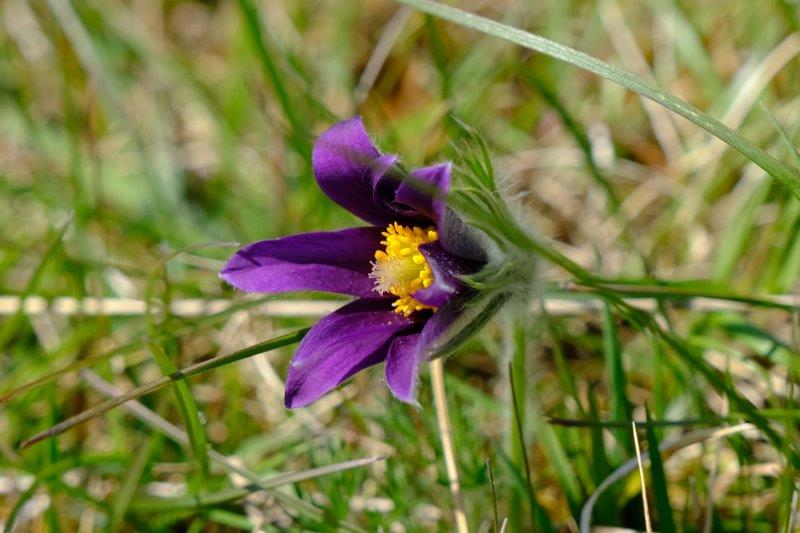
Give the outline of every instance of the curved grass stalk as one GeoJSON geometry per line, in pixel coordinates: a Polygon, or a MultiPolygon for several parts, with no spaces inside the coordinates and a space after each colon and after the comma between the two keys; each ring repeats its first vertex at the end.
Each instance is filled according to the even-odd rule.
{"type": "MultiPolygon", "coordinates": [[[[591,529],[591,519],[594,507],[601,495],[612,485],[638,469],[640,464],[647,465],[650,461],[650,452],[646,451],[627,461],[613,472],[599,485],[586,502],[581,512],[580,521],[580,533],[589,533],[591,529]]],[[[665,455],[700,442],[717,440],[747,431],[757,429],[753,424],[743,423],[735,426],[724,428],[705,429],[699,430],[662,442],[658,447],[660,454],[665,455]]]]}
{"type": "Polygon", "coordinates": [[[699,126],[737,150],[764,170],[800,200],[800,170],[792,168],[776,159],[724,123],[683,100],[647,81],[629,72],[574,49],[529,32],[431,0],[395,0],[421,11],[471,29],[500,38],[573,65],[618,84],[669,109],[699,126]]]}

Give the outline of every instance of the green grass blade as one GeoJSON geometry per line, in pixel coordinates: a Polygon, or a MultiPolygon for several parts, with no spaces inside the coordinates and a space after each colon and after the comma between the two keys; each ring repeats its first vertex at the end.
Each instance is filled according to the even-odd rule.
{"type": "Polygon", "coordinates": [[[666,23],[671,25],[674,32],[674,40],[675,52],[682,60],[686,67],[690,69],[695,79],[701,80],[700,84],[707,99],[713,102],[719,95],[724,93],[724,87],[715,68],[714,64],[701,36],[694,27],[684,11],[688,6],[662,4],[663,14],[669,13],[670,20],[666,23]]]}
{"type": "Polygon", "coordinates": [[[720,239],[720,244],[714,266],[713,277],[718,283],[724,283],[730,281],[741,255],[746,251],[757,222],[757,215],[760,209],[767,199],[773,183],[765,178],[762,183],[758,184],[740,208],[736,210],[736,215],[727,226],[720,239]]]}
{"type": "MultiPolygon", "coordinates": [[[[592,418],[583,420],[575,419],[567,419],[552,417],[545,418],[545,421],[549,424],[558,426],[576,428],[603,429],[612,429],[630,427],[632,420],[612,421],[607,421],[599,420],[599,415],[595,407],[589,414],[592,418]]],[[[736,420],[733,418],[721,418],[706,418],[671,420],[651,420],[647,422],[636,422],[637,427],[651,427],[655,428],[674,427],[681,427],[685,428],[697,426],[715,426],[724,423],[730,423],[736,420]]],[[[594,396],[589,397],[594,401],[594,396]]]]}
{"type": "MultiPolygon", "coordinates": [[[[626,379],[622,359],[622,352],[614,317],[609,305],[605,304],[602,311],[603,339],[603,347],[606,369],[606,376],[609,393],[609,408],[611,421],[631,420],[631,410],[626,391],[626,379]]],[[[628,454],[632,453],[632,444],[628,431],[621,428],[613,431],[617,441],[628,454]]]]}
{"type": "MultiPolygon", "coordinates": [[[[46,250],[26,285],[25,289],[20,296],[22,302],[36,290],[45,268],[49,261],[54,255],[59,248],[65,235],[71,225],[73,218],[72,213],[57,231],[51,243],[46,250]]],[[[21,304],[14,315],[5,323],[0,331],[0,349],[4,348],[18,330],[24,316],[24,305],[21,304]]]]}
{"type": "Polygon", "coordinates": [[[242,12],[245,23],[245,29],[253,46],[267,78],[274,90],[282,110],[292,129],[291,143],[295,149],[302,157],[304,161],[309,161],[311,157],[311,147],[308,133],[303,126],[303,122],[297,112],[302,107],[294,104],[290,99],[288,90],[274,60],[271,52],[268,48],[261,26],[261,20],[256,3],[251,0],[239,0],[239,6],[242,12]]]}
{"type": "Polygon", "coordinates": [[[258,529],[248,517],[237,513],[220,509],[214,509],[207,513],[208,520],[231,528],[239,529],[245,531],[252,531],[258,529]]]}
{"type": "MultiPolygon", "coordinates": [[[[603,437],[603,426],[593,424],[590,428],[591,458],[591,478],[596,488],[601,485],[611,471],[606,443],[603,437]]],[[[597,516],[600,524],[615,524],[617,519],[617,510],[615,505],[616,493],[614,486],[609,491],[600,495],[597,516]]],[[[597,405],[597,398],[591,388],[588,395],[589,407],[589,413],[593,420],[599,421],[600,417],[597,405]]]]}
{"type": "Polygon", "coordinates": [[[493,528],[493,533],[498,533],[500,530],[500,524],[498,512],[498,504],[496,490],[496,486],[491,461],[488,457],[486,460],[486,468],[488,475],[492,499],[493,509],[493,520],[492,524],[493,528]]]}
{"type": "Polygon", "coordinates": [[[140,447],[132,463],[125,474],[124,478],[120,487],[116,492],[111,512],[109,529],[112,531],[118,531],[139,483],[152,454],[157,444],[162,441],[159,435],[150,437],[144,445],[140,447]]]}
{"type": "Polygon", "coordinates": [[[155,330],[155,323],[153,313],[154,295],[156,283],[162,274],[166,272],[166,267],[172,260],[190,252],[208,248],[236,248],[239,244],[235,242],[231,242],[209,241],[211,242],[196,243],[177,250],[172,251],[161,258],[151,272],[147,279],[147,283],[145,291],[146,315],[148,326],[148,334],[152,336],[159,334],[155,330]]]}
{"type": "Polygon", "coordinates": [[[530,414],[531,424],[554,472],[560,488],[564,491],[570,508],[574,515],[578,514],[584,497],[576,472],[565,449],[566,440],[560,439],[554,428],[546,423],[537,410],[533,410],[530,414]]]}
{"type": "MultiPolygon", "coordinates": [[[[525,358],[519,355],[524,354],[524,342],[519,338],[521,328],[515,328],[515,346],[514,353],[508,367],[513,420],[514,424],[511,433],[512,459],[518,468],[520,462],[525,475],[525,485],[527,492],[527,497],[531,510],[531,517],[537,531],[549,532],[554,530],[548,515],[537,501],[532,479],[523,430],[523,413],[517,389],[525,374],[519,371],[525,358]],[[518,345],[522,341],[522,346],[518,345]]],[[[511,527],[517,525],[520,531],[524,528],[518,516],[512,515],[511,527]]]]}
{"type": "Polygon", "coordinates": [[[667,363],[663,347],[657,338],[652,338],[650,342],[652,347],[653,359],[653,369],[652,404],[657,418],[661,420],[666,416],[667,406],[667,400],[666,387],[667,381],[666,377],[667,373],[667,363]]]}
{"type": "MultiPolygon", "coordinates": [[[[171,384],[173,389],[177,406],[185,425],[193,455],[197,465],[198,482],[202,485],[209,472],[209,464],[207,440],[197,405],[187,383],[183,381],[178,381],[171,384]]],[[[148,340],[146,344],[148,350],[156,361],[162,372],[166,375],[171,375],[178,371],[177,367],[160,346],[148,340]]]]}
{"type": "Polygon", "coordinates": [[[579,51],[526,31],[431,0],[395,0],[398,2],[449,21],[508,41],[573,65],[625,87],[671,110],[689,120],[723,141],[740,152],[767,172],[796,197],[800,200],[800,171],[790,167],[776,159],[737,132],[703,111],[631,73],[579,51]]]}
{"type": "Polygon", "coordinates": [[[800,272],[800,235],[796,230],[797,224],[791,230],[795,233],[789,249],[786,253],[785,259],[780,266],[780,271],[775,284],[775,289],[780,290],[788,290],[793,286],[797,279],[800,272]]]}
{"type": "Polygon", "coordinates": [[[775,293],[787,292],[794,282],[800,269],[800,236],[796,228],[800,227],[800,202],[792,198],[783,205],[777,221],[770,227],[769,232],[763,237],[774,244],[766,258],[755,286],[760,290],[775,293]]]}
{"type": "MultiPolygon", "coordinates": [[[[651,462],[650,467],[652,479],[652,492],[654,496],[658,519],[659,530],[663,533],[675,533],[676,527],[672,513],[672,509],[667,490],[667,481],[663,466],[663,462],[659,450],[659,442],[653,424],[647,423],[646,432],[650,454],[650,458],[651,462]]],[[[647,411],[647,421],[651,422],[649,411],[647,411]]]]}
{"type": "Polygon", "coordinates": [[[16,523],[18,516],[27,503],[36,495],[39,490],[39,482],[38,480],[20,495],[5,520],[5,526],[3,530],[4,533],[12,533],[15,529],[14,527],[16,523]]]}
{"type": "Polygon", "coordinates": [[[452,87],[451,74],[447,62],[441,36],[434,17],[428,16],[425,19],[425,24],[426,32],[431,44],[431,56],[437,71],[438,71],[441,83],[441,95],[443,100],[447,100],[451,97],[452,87]]]}
{"type": "MultiPolygon", "coordinates": [[[[511,412],[513,420],[508,436],[509,440],[510,458],[517,470],[524,473],[524,494],[531,508],[531,517],[534,521],[539,511],[539,506],[536,500],[531,476],[523,430],[525,419],[525,404],[520,402],[517,391],[526,389],[525,384],[525,360],[526,350],[524,334],[524,328],[512,320],[507,329],[506,342],[510,344],[511,356],[508,366],[511,405],[506,408],[511,412]]],[[[512,530],[524,530],[521,495],[515,490],[509,503],[510,513],[508,519],[512,530]]]]}
{"type": "Polygon", "coordinates": [[[558,378],[561,384],[563,391],[571,396],[574,400],[577,407],[583,416],[584,410],[581,404],[581,399],[578,393],[574,375],[569,366],[562,344],[562,336],[556,321],[547,312],[546,307],[543,300],[540,306],[540,311],[546,325],[552,345],[553,357],[557,372],[558,378]]]}
{"type": "MultiPolygon", "coordinates": [[[[519,467],[501,448],[499,451],[500,457],[511,475],[511,482],[515,491],[524,495],[525,499],[529,499],[528,485],[524,474],[519,467]]],[[[518,531],[537,531],[552,532],[554,529],[547,514],[542,509],[538,502],[533,502],[532,505],[536,514],[532,519],[532,527],[523,527],[518,531]]],[[[512,501],[508,503],[510,511],[517,514],[521,518],[521,509],[519,504],[512,501]]],[[[506,518],[503,522],[506,526],[505,530],[510,531],[517,531],[512,528],[514,523],[512,519],[514,515],[512,514],[506,518]]]]}
{"type": "MultiPolygon", "coordinates": [[[[672,282],[659,280],[638,280],[634,281],[601,279],[593,279],[586,282],[578,282],[578,287],[571,288],[570,292],[598,292],[599,287],[604,291],[610,291],[624,298],[652,298],[677,301],[695,298],[704,298],[734,302],[760,307],[775,309],[790,312],[799,311],[800,307],[775,298],[754,296],[732,292],[722,286],[716,286],[707,281],[672,282]]],[[[570,293],[562,290],[551,291],[547,294],[566,296],[570,293]]]]}
{"type": "Polygon", "coordinates": [[[785,128],[770,111],[762,101],[760,104],[762,109],[770,120],[773,125],[780,135],[787,149],[792,156],[797,166],[800,167],[800,152],[794,144],[785,128]]]}
{"type": "Polygon", "coordinates": [[[150,382],[135,388],[115,398],[110,399],[94,407],[63,421],[47,430],[27,439],[20,444],[20,448],[25,448],[38,442],[61,434],[75,426],[100,415],[128,401],[163,388],[172,383],[213,370],[222,366],[233,363],[246,358],[299,342],[306,334],[310,328],[303,328],[251,346],[241,350],[192,365],[162,378],[150,382]]]}

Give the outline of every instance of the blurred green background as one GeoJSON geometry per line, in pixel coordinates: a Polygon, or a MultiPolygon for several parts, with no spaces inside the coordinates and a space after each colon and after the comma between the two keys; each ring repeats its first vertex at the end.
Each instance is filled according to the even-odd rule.
{"type": "MultiPolygon", "coordinates": [[[[751,432],[714,441],[712,431],[738,420],[737,413],[675,354],[607,309],[573,292],[563,271],[545,266],[530,308],[530,324],[518,341],[523,435],[530,464],[530,492],[517,441],[508,435],[512,422],[502,318],[446,364],[447,382],[467,513],[474,531],[492,530],[495,505],[511,531],[575,531],[581,508],[603,479],[634,454],[630,419],[678,421],[639,433],[643,449],[702,428],[709,434],[646,474],[653,521],[660,531],[788,531],[797,526],[797,478],[784,459],[797,440],[797,329],[792,308],[800,265],[800,204],[754,165],[694,125],[610,82],[499,40],[417,13],[388,0],[330,1],[3,0],[0,6],[0,382],[2,393],[89,357],[92,375],[77,368],[0,406],[0,520],[20,531],[295,530],[452,531],[451,503],[426,376],[421,387],[420,410],[393,400],[381,384],[381,370],[368,371],[308,410],[290,412],[281,407],[282,379],[292,347],[227,366],[188,382],[202,434],[218,453],[261,477],[378,455],[386,460],[247,496],[186,504],[180,495],[223,495],[244,478],[215,461],[207,473],[193,449],[164,436],[163,427],[118,408],[59,437],[21,451],[20,441],[103,400],[98,375],[121,391],[163,375],[142,339],[155,339],[176,368],[256,343],[297,325],[310,324],[326,302],[295,298],[294,307],[264,307],[223,285],[216,274],[232,245],[301,231],[342,228],[358,222],[323,196],[310,173],[310,150],[317,135],[334,122],[360,113],[385,152],[398,153],[408,166],[446,159],[459,135],[452,116],[472,124],[486,139],[521,219],[560,251],[598,275],[620,281],[620,297],[643,287],[661,297],[642,303],[651,314],[693,345],[786,436],[782,450],[751,432]],[[54,308],[24,313],[18,296],[68,297],[54,308]],[[115,299],[118,314],[69,307],[91,296],[115,299]],[[185,313],[165,313],[163,303],[188,302],[185,313]]],[[[797,164],[770,113],[796,147],[800,136],[800,9],[793,0],[475,1],[453,4],[583,50],[646,78],[724,121],[780,160],[797,164]]],[[[644,529],[640,480],[634,471],[604,493],[594,513],[594,524],[644,529]]],[[[183,428],[189,423],[168,389],[141,398],[144,408],[183,428]]]]}

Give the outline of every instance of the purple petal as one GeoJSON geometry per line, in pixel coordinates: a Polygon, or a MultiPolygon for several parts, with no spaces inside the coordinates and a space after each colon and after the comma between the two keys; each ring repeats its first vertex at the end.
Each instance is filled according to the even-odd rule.
{"type": "Polygon", "coordinates": [[[434,221],[441,219],[446,207],[446,198],[450,188],[451,176],[451,163],[446,163],[421,168],[414,170],[409,175],[397,189],[394,199],[395,203],[401,206],[406,206],[434,221]]]}
{"type": "Polygon", "coordinates": [[[420,334],[416,333],[395,338],[390,347],[386,361],[385,372],[387,384],[390,390],[395,397],[407,403],[415,403],[415,392],[420,366],[423,361],[419,357],[418,343],[420,334]]]}
{"type": "Polygon", "coordinates": [[[452,164],[447,163],[420,168],[412,172],[396,191],[394,205],[396,210],[404,206],[429,218],[435,222],[439,233],[439,238],[444,249],[454,255],[473,261],[483,263],[487,262],[487,256],[480,243],[477,230],[465,224],[445,202],[450,189],[452,164]]]}
{"type": "Polygon", "coordinates": [[[452,336],[454,327],[465,312],[474,294],[465,294],[453,299],[444,306],[432,314],[430,318],[422,329],[418,343],[419,357],[423,362],[437,356],[438,348],[442,347],[452,336]]]}
{"type": "Polygon", "coordinates": [[[480,263],[452,255],[445,250],[439,241],[430,243],[419,246],[419,250],[426,259],[432,271],[434,280],[431,286],[416,292],[411,296],[425,304],[440,307],[445,305],[466,286],[457,276],[476,272],[481,267],[480,263]]]}
{"type": "Polygon", "coordinates": [[[486,252],[481,244],[478,231],[474,228],[465,224],[453,210],[445,206],[436,221],[440,241],[445,250],[452,254],[463,258],[482,263],[486,263],[488,259],[486,252]]]}
{"type": "Polygon", "coordinates": [[[383,213],[390,217],[395,213],[398,212],[392,204],[398,187],[403,181],[403,177],[398,167],[394,166],[398,163],[398,157],[394,155],[383,155],[376,159],[371,169],[373,203],[379,207],[383,213]]]}
{"type": "Polygon", "coordinates": [[[314,174],[321,189],[335,202],[355,215],[372,224],[384,226],[392,222],[392,213],[376,203],[374,196],[374,184],[389,168],[394,161],[387,165],[387,159],[383,158],[371,140],[359,116],[332,126],[320,136],[315,144],[312,155],[312,165],[314,174]]]}
{"type": "Polygon", "coordinates": [[[309,332],[300,344],[287,372],[285,395],[285,405],[290,408],[305,406],[322,396],[359,371],[382,361],[386,358],[392,339],[415,326],[415,322],[392,310],[389,300],[361,299],[348,304],[320,320],[309,332]]]}
{"type": "Polygon", "coordinates": [[[365,227],[328,232],[317,232],[295,235],[273,240],[260,241],[249,245],[234,254],[220,273],[221,277],[236,288],[249,292],[272,293],[313,290],[375,298],[374,281],[368,277],[375,251],[381,247],[381,228],[365,227]]]}

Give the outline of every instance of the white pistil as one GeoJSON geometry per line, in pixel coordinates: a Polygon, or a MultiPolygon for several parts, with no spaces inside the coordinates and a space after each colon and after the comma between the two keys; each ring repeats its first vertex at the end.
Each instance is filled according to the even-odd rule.
{"type": "Polygon", "coordinates": [[[375,280],[375,291],[381,293],[389,293],[394,289],[396,290],[414,279],[418,276],[418,268],[408,268],[408,262],[397,258],[390,258],[382,262],[378,261],[372,262],[372,270],[369,277],[375,280]]]}

